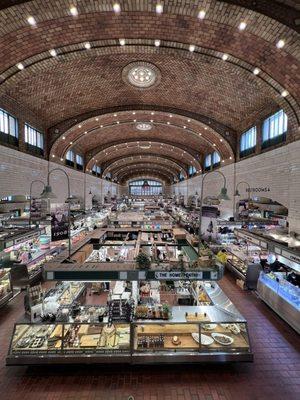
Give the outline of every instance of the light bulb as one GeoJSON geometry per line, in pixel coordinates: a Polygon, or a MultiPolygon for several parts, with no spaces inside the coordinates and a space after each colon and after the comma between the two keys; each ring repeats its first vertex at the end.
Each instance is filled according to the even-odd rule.
{"type": "Polygon", "coordinates": [[[70,12],[72,16],[78,16],[78,11],[76,7],[75,6],[71,6],[70,8],[70,12]]]}
{"type": "Polygon", "coordinates": [[[56,57],[57,55],[57,53],[55,49],[51,49],[49,52],[52,57],[56,57]]]}
{"type": "Polygon", "coordinates": [[[200,10],[198,14],[198,18],[202,20],[204,19],[206,15],[206,11],[204,10],[200,10]]]}
{"type": "Polygon", "coordinates": [[[33,16],[29,16],[27,19],[28,23],[33,26],[36,25],[36,21],[34,17],[33,16]]]}
{"type": "Polygon", "coordinates": [[[244,31],[247,25],[246,22],[241,22],[239,25],[239,30],[243,31],[243,29],[244,31]]]}

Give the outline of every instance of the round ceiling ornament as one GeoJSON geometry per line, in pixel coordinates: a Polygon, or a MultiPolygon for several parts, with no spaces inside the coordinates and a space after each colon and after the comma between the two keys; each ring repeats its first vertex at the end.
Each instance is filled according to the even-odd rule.
{"type": "Polygon", "coordinates": [[[136,126],[136,129],[143,131],[147,131],[152,129],[152,123],[146,122],[137,122],[135,126],[136,126]]]}
{"type": "Polygon", "coordinates": [[[159,69],[153,64],[147,62],[140,61],[131,63],[124,67],[122,74],[122,77],[125,82],[130,84],[130,85],[140,89],[144,89],[152,87],[159,84],[161,78],[161,74],[159,69]]]}

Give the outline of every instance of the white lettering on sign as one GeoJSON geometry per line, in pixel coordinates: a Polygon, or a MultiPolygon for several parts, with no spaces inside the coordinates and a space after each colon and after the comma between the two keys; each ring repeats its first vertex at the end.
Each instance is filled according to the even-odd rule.
{"type": "Polygon", "coordinates": [[[168,272],[155,272],[155,278],[159,280],[185,280],[183,279],[190,280],[188,279],[200,280],[204,277],[202,272],[182,272],[178,271],[174,272],[170,271],[168,272]]]}
{"type": "Polygon", "coordinates": [[[287,258],[292,261],[297,263],[300,264],[300,257],[297,256],[286,251],[282,250],[282,256],[286,257],[287,258]]]}

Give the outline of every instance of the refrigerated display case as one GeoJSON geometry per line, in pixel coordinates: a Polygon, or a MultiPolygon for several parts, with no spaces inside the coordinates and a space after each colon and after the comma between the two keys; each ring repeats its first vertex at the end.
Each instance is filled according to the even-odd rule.
{"type": "Polygon", "coordinates": [[[269,273],[261,272],[259,277],[257,289],[260,298],[267,304],[283,319],[299,333],[300,333],[300,287],[294,285],[286,280],[286,272],[271,272],[269,273]]]}
{"type": "Polygon", "coordinates": [[[226,247],[227,257],[226,267],[236,275],[240,280],[245,281],[245,285],[250,289],[255,289],[257,285],[257,282],[261,268],[259,255],[260,255],[262,251],[259,247],[255,246],[241,245],[233,245],[226,247]]]}
{"type": "Polygon", "coordinates": [[[10,269],[5,268],[7,269],[0,269],[0,307],[6,305],[13,296],[13,286],[11,280],[11,278],[10,269]]]}

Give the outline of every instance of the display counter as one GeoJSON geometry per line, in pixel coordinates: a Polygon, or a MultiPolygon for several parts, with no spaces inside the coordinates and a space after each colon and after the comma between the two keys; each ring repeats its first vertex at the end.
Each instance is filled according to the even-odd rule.
{"type": "Polygon", "coordinates": [[[12,280],[15,287],[25,287],[28,285],[30,286],[42,280],[43,267],[44,263],[52,260],[58,253],[58,248],[52,247],[51,249],[47,249],[38,251],[34,256],[32,260],[26,264],[21,263],[19,264],[15,263],[12,268],[11,271],[12,280]]]}
{"type": "Polygon", "coordinates": [[[240,279],[244,281],[247,288],[251,289],[255,289],[257,284],[258,277],[261,270],[259,255],[261,251],[260,247],[254,246],[240,246],[231,244],[233,245],[226,247],[227,256],[227,260],[226,267],[236,275],[240,279]]]}
{"type": "Polygon", "coordinates": [[[11,278],[10,269],[0,269],[0,307],[2,307],[7,304],[12,297],[13,297],[13,286],[11,280],[11,278]]]}
{"type": "Polygon", "coordinates": [[[267,273],[261,272],[258,282],[257,290],[260,298],[267,304],[283,319],[290,325],[300,334],[300,288],[287,281],[285,278],[286,274],[282,272],[275,272],[267,273]]]}
{"type": "Polygon", "coordinates": [[[148,363],[176,363],[244,361],[253,361],[253,355],[250,347],[246,322],[229,323],[225,322],[216,323],[204,322],[179,322],[169,323],[153,322],[147,323],[143,322],[115,323],[111,326],[105,323],[86,324],[72,323],[32,324],[20,323],[15,325],[8,356],[6,360],[6,365],[55,364],[70,364],[79,363],[83,364],[102,363],[129,363],[133,364],[148,363]]]}
{"type": "MultiPolygon", "coordinates": [[[[89,306],[67,305],[68,301],[61,304],[56,315],[56,322],[46,323],[34,323],[22,322],[15,324],[14,332],[6,361],[7,365],[55,364],[92,363],[129,363],[133,364],[150,363],[186,363],[248,361],[253,361],[253,356],[248,335],[247,322],[215,282],[198,282],[197,286],[205,291],[211,300],[210,305],[182,306],[167,307],[169,319],[165,319],[165,303],[157,306],[161,313],[156,315],[149,315],[149,309],[152,313],[154,309],[147,306],[148,312],[146,317],[137,313],[140,305],[136,305],[135,312],[128,313],[128,319],[121,322],[120,315],[116,316],[110,302],[108,307],[103,305],[97,306],[89,306]]],[[[133,305],[134,291],[132,297],[127,303],[133,305]]],[[[125,286],[120,281],[117,286],[125,286]]],[[[53,291],[57,295],[57,287],[53,291]]]]}

